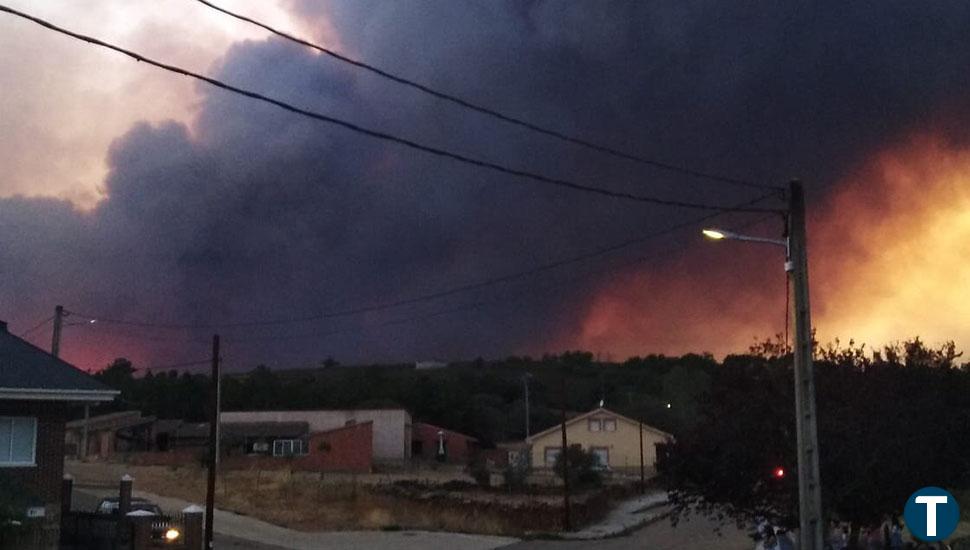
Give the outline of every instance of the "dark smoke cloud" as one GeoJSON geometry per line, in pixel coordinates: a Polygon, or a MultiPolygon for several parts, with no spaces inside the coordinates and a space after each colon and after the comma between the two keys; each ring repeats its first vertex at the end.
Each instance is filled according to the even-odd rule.
{"type": "MultiPolygon", "coordinates": [[[[44,316],[54,303],[107,316],[190,323],[297,316],[396,299],[524,268],[672,225],[697,213],[653,208],[533,185],[384,144],[212,89],[201,87],[202,101],[191,129],[177,123],[135,126],[111,147],[106,200],[90,213],[80,213],[61,201],[16,198],[0,200],[0,263],[5,281],[0,296],[7,317],[23,326],[44,316]]],[[[819,197],[867,152],[944,112],[965,112],[970,101],[970,7],[963,3],[798,4],[619,2],[292,2],[292,9],[309,20],[328,20],[350,54],[523,117],[638,153],[701,169],[776,183],[800,175],[819,197]]],[[[294,365],[331,355],[343,360],[449,358],[542,351],[576,329],[602,276],[572,279],[636,255],[681,247],[638,268],[690,280],[707,274],[671,275],[670,263],[693,251],[688,230],[671,239],[534,280],[386,313],[288,327],[227,330],[230,362],[241,367],[264,361],[294,365]],[[506,301],[474,310],[381,328],[381,323],[498,298],[506,301]],[[274,340],[314,332],[321,336],[274,340]]],[[[215,76],[291,102],[434,145],[613,188],[706,202],[734,202],[753,196],[750,191],[699,182],[591,154],[459,110],[280,41],[238,43],[212,71],[215,76]]],[[[205,356],[205,342],[156,340],[205,338],[211,330],[161,332],[91,326],[72,332],[68,355],[87,367],[126,353],[148,363],[205,356]]],[[[752,290],[768,276],[731,277],[752,290]]]]}

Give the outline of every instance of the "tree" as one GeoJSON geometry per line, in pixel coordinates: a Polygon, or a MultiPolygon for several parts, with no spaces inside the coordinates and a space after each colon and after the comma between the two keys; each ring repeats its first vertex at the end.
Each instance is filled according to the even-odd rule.
{"type": "MultiPolygon", "coordinates": [[[[957,355],[947,348],[926,355],[916,339],[899,348],[905,351],[888,359],[877,353],[871,360],[861,346],[840,347],[837,343],[817,353],[816,384],[823,507],[829,517],[856,523],[877,522],[884,514],[899,514],[907,497],[916,489],[930,484],[959,489],[967,484],[970,471],[970,439],[961,436],[970,429],[970,371],[950,366],[957,355]]],[[[678,437],[672,448],[665,475],[679,516],[693,511],[729,517],[743,523],[759,516],[790,527],[797,525],[797,487],[792,367],[790,355],[769,357],[750,355],[730,357],[716,370],[697,425],[678,437]],[[776,476],[779,467],[786,473],[776,476]]]]}
{"type": "MultiPolygon", "coordinates": [[[[579,444],[568,446],[565,456],[568,461],[568,469],[569,481],[572,487],[579,489],[600,486],[602,479],[598,469],[599,465],[597,457],[588,451],[584,451],[579,444]]],[[[560,453],[557,457],[554,466],[555,473],[563,480],[567,474],[567,466],[564,461],[564,454],[560,453]]]]}

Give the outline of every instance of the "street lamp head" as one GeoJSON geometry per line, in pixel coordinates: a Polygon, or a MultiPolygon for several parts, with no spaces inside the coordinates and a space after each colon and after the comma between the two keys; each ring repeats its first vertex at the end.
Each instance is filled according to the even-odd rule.
{"type": "Polygon", "coordinates": [[[712,228],[702,229],[702,233],[707,237],[714,240],[720,240],[728,238],[730,236],[728,232],[718,229],[712,228]]]}

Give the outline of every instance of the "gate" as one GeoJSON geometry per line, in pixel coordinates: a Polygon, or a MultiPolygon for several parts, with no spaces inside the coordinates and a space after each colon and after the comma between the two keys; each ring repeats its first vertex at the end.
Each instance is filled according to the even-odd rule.
{"type": "Polygon", "coordinates": [[[132,550],[132,544],[133,536],[131,523],[123,517],[115,515],[99,514],[91,512],[76,512],[72,511],[62,515],[61,528],[61,550],[132,550]]]}

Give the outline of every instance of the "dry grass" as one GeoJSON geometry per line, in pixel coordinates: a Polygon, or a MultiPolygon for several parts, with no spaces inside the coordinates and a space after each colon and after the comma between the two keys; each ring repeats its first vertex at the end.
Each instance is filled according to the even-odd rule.
{"type": "MultiPolygon", "coordinates": [[[[414,476],[340,476],[306,472],[240,470],[223,472],[217,480],[216,504],[218,508],[257,518],[278,525],[306,531],[377,529],[393,528],[454,531],[498,535],[521,535],[528,532],[556,530],[560,521],[560,498],[554,495],[537,496],[513,495],[475,490],[458,492],[442,490],[440,484],[418,477],[419,482],[406,489],[392,483],[401,479],[416,480],[414,476]]],[[[101,484],[112,487],[124,473],[135,477],[135,489],[192,502],[203,502],[205,497],[205,470],[197,466],[172,467],[74,463],[67,466],[80,484],[101,484]]],[[[582,507],[582,498],[576,503],[582,507]]]]}

